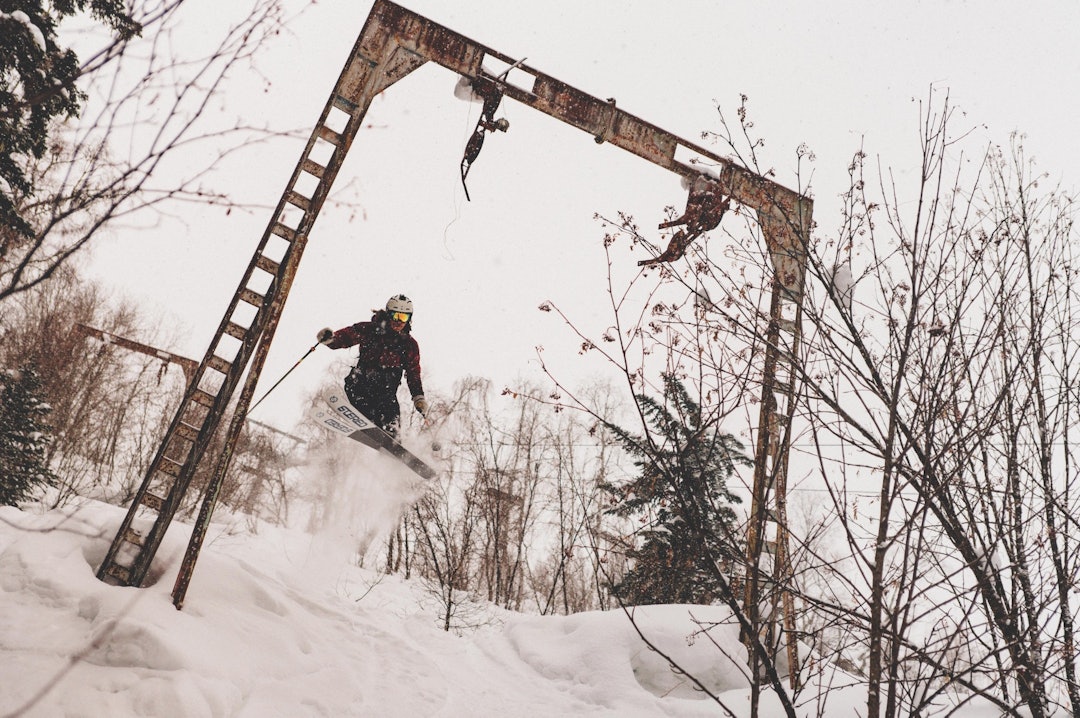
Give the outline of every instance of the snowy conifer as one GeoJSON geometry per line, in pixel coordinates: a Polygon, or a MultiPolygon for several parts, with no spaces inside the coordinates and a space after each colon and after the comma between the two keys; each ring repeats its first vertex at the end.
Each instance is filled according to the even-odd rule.
{"type": "Polygon", "coordinates": [[[726,488],[737,464],[750,465],[735,437],[720,431],[714,422],[705,421],[700,407],[673,375],[664,375],[664,403],[646,395],[636,396],[643,416],[652,427],[652,436],[636,436],[616,426],[610,427],[634,459],[642,474],[625,485],[604,485],[615,501],[609,513],[638,519],[642,524],[637,545],[629,553],[634,565],[612,589],[625,602],[636,605],[666,603],[708,603],[725,598],[731,564],[742,552],[735,530],[736,516],[731,506],[740,500],[726,488]]]}
{"type": "MultiPolygon", "coordinates": [[[[0,4],[0,149],[0,219],[0,225],[6,233],[30,236],[32,229],[17,199],[32,196],[35,190],[33,173],[26,173],[25,166],[30,158],[42,158],[49,143],[49,125],[54,119],[77,116],[85,95],[74,85],[81,71],[75,51],[58,45],[57,27],[64,18],[90,9],[91,16],[113,29],[120,39],[129,39],[140,31],[140,25],[133,20],[121,0],[70,0],[63,2],[43,3],[39,0],[9,0],[0,4]]],[[[10,243],[16,238],[12,236],[4,239],[10,243]]]]}
{"type": "Polygon", "coordinates": [[[14,505],[32,498],[36,491],[54,483],[57,479],[46,463],[46,450],[51,437],[46,420],[50,407],[41,399],[41,382],[33,368],[26,367],[19,371],[0,371],[0,505],[14,505]]]}

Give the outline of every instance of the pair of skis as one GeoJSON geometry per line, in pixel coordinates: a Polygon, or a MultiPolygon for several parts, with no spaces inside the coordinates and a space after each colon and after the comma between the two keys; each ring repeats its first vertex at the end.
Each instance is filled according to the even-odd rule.
{"type": "Polygon", "coordinates": [[[311,417],[318,423],[333,432],[346,437],[394,457],[404,464],[415,473],[425,479],[435,478],[438,472],[403,446],[392,436],[377,426],[350,403],[344,393],[332,392],[324,396],[324,403],[313,407],[310,412],[311,417]]]}

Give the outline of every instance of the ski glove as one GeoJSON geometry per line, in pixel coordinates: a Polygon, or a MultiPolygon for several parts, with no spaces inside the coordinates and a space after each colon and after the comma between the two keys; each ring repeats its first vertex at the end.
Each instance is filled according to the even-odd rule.
{"type": "Polygon", "coordinates": [[[422,394],[413,398],[413,402],[416,409],[421,415],[426,415],[428,408],[428,403],[422,394]]]}
{"type": "Polygon", "coordinates": [[[317,338],[318,342],[324,344],[328,344],[332,341],[334,333],[332,329],[328,328],[324,328],[317,333],[317,338]]]}

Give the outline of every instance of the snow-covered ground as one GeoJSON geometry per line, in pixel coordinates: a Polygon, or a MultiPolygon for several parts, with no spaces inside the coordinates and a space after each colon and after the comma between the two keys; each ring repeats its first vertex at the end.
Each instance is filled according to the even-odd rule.
{"type": "MultiPolygon", "coordinates": [[[[746,655],[730,613],[725,607],[672,605],[633,608],[633,621],[621,610],[560,616],[524,615],[475,602],[458,621],[471,627],[455,632],[441,631],[440,601],[423,583],[357,566],[357,555],[373,557],[400,514],[424,491],[399,464],[357,445],[352,452],[305,456],[299,493],[306,499],[307,515],[294,506],[290,523],[319,529],[282,528],[217,510],[181,612],[174,608],[170,592],[192,527],[175,521],[157,553],[145,588],[116,587],[94,576],[125,514],[122,508],[86,499],[76,506],[47,511],[36,506],[0,507],[0,718],[275,718],[587,716],[650,717],[750,716],[746,655]],[[701,685],[672,668],[661,652],[701,685]]],[[[798,697],[798,716],[864,716],[867,690],[844,673],[819,665],[798,697]]],[[[982,718],[999,714],[982,701],[942,715],[982,718]]],[[[766,690],[761,702],[761,718],[784,715],[774,696],[766,690]]]]}
{"type": "MultiPolygon", "coordinates": [[[[48,512],[0,507],[0,716],[115,718],[150,715],[156,718],[352,716],[724,716],[724,712],[644,645],[625,615],[618,611],[558,617],[527,616],[486,609],[482,626],[460,636],[440,630],[430,595],[420,583],[357,568],[340,540],[260,525],[258,533],[227,531],[217,524],[205,546],[182,612],[173,607],[170,594],[177,562],[190,535],[188,525],[174,524],[158,553],[150,586],[141,589],[108,586],[94,576],[122,517],[123,510],[93,501],[76,508],[48,512]]],[[[652,640],[739,715],[746,715],[747,695],[742,648],[731,623],[714,627],[705,637],[698,622],[725,623],[728,612],[719,607],[660,606],[636,610],[637,624],[652,640]]],[[[854,715],[850,701],[838,715],[854,715]]]]}

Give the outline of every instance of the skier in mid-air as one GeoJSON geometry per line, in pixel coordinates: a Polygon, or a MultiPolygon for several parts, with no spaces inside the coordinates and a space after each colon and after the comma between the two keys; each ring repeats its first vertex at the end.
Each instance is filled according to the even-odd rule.
{"type": "Polygon", "coordinates": [[[317,337],[319,342],[333,349],[359,346],[358,362],[346,378],[344,384],[345,392],[350,402],[369,419],[392,436],[396,437],[399,425],[400,409],[397,398],[397,391],[404,373],[414,406],[421,415],[426,415],[428,407],[423,391],[418,343],[411,335],[413,308],[413,302],[402,293],[388,299],[385,309],[375,311],[370,321],[360,322],[336,331],[326,328],[319,331],[317,337]]]}

